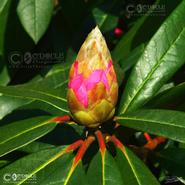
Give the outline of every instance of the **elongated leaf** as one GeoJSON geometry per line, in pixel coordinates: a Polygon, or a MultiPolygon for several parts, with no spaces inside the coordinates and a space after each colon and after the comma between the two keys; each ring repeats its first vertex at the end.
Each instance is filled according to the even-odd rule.
{"type": "MultiPolygon", "coordinates": [[[[27,97],[24,98],[22,92],[17,96],[15,96],[14,92],[12,95],[9,91],[8,95],[6,92],[5,94],[0,93],[0,119],[1,119],[5,116],[10,113],[14,110],[20,107],[24,108],[25,109],[29,108],[28,109],[32,108],[32,109],[36,108],[36,109],[40,108],[40,109],[48,112],[54,115],[58,115],[61,114],[61,108],[54,106],[50,103],[44,101],[47,99],[40,99],[39,97],[35,98],[30,94],[29,98],[27,97]]],[[[57,67],[55,67],[46,74],[46,75],[43,79],[39,79],[39,81],[30,82],[30,83],[22,85],[21,87],[25,88],[38,90],[38,88],[42,91],[46,92],[49,90],[51,94],[52,89],[56,89],[57,88],[62,90],[62,93],[59,93],[59,96],[63,96],[64,100],[66,96],[66,90],[68,77],[69,65],[64,64],[57,67]]],[[[66,103],[66,99],[60,106],[65,109],[66,103]],[[64,105],[63,107],[61,106],[64,105]]],[[[19,87],[15,87],[15,89],[17,88],[19,87]]]]}
{"type": "Polygon", "coordinates": [[[28,153],[33,153],[41,151],[41,150],[53,148],[56,146],[54,145],[52,145],[50,144],[37,141],[35,141],[31,143],[26,145],[26,146],[20,148],[19,151],[22,151],[28,153]]]}
{"type": "Polygon", "coordinates": [[[23,26],[26,31],[34,41],[36,44],[45,32],[49,24],[50,20],[52,16],[53,6],[53,1],[51,0],[31,0],[27,1],[23,0],[20,0],[17,8],[17,12],[20,20],[23,26]]]}
{"type": "Polygon", "coordinates": [[[124,35],[116,46],[112,53],[113,60],[116,62],[121,61],[119,60],[124,59],[125,56],[129,56],[128,55],[131,49],[131,46],[132,40],[138,30],[142,24],[143,24],[147,17],[145,16],[141,18],[138,21],[126,35],[124,35]]]}
{"type": "Polygon", "coordinates": [[[157,153],[158,160],[159,158],[160,165],[170,172],[171,174],[176,176],[185,178],[185,171],[184,173],[185,165],[185,149],[177,148],[169,148],[159,153],[157,153]]]}
{"type": "Polygon", "coordinates": [[[178,85],[174,87],[173,87],[166,91],[159,94],[150,101],[148,103],[146,106],[148,107],[157,108],[174,108],[180,104],[184,102],[185,102],[185,98],[184,94],[185,90],[185,83],[182,83],[178,85]]]}
{"type": "Polygon", "coordinates": [[[139,111],[127,113],[116,118],[117,122],[124,126],[132,128],[143,131],[146,131],[153,134],[160,135],[167,137],[180,142],[185,142],[185,113],[183,112],[178,111],[162,110],[137,110],[139,111]]]}
{"type": "Polygon", "coordinates": [[[17,98],[19,99],[12,97],[10,97],[2,95],[0,97],[0,119],[1,119],[5,116],[10,113],[17,108],[21,106],[30,102],[32,100],[28,100],[17,98]]]}
{"type": "Polygon", "coordinates": [[[183,1],[168,18],[162,25],[157,32],[153,37],[147,46],[143,54],[136,65],[131,74],[129,79],[123,96],[121,102],[119,110],[121,114],[122,113],[136,109],[140,107],[148,101],[163,85],[167,80],[171,78],[174,73],[185,63],[185,53],[183,49],[185,46],[184,38],[185,36],[185,23],[184,19],[185,13],[185,2],[183,1]]]}
{"type": "Polygon", "coordinates": [[[103,155],[99,152],[95,155],[90,164],[87,174],[88,184],[91,185],[97,184],[98,185],[121,185],[123,184],[122,181],[120,173],[116,164],[113,157],[110,155],[106,149],[103,155]]]}
{"type": "Polygon", "coordinates": [[[0,156],[2,156],[33,141],[41,137],[49,132],[54,129],[57,123],[51,122],[49,121],[54,118],[47,116],[42,116],[44,117],[39,117],[23,120],[0,127],[0,156]]]}
{"type": "Polygon", "coordinates": [[[129,70],[132,66],[134,66],[142,54],[144,50],[145,45],[143,44],[141,44],[141,45],[134,49],[127,58],[124,59],[119,61],[121,68],[125,71],[129,70]]]}
{"type": "MultiPolygon", "coordinates": [[[[51,89],[53,88],[49,86],[48,88],[45,84],[46,83],[33,83],[35,84],[22,85],[14,86],[0,87],[0,93],[1,93],[7,96],[15,97],[23,99],[36,100],[38,100],[49,104],[58,109],[62,112],[68,113],[67,103],[66,96],[66,91],[61,87],[57,89],[51,89]]],[[[66,83],[62,82],[62,85],[65,85],[64,88],[66,87],[66,83]]]]}
{"type": "Polygon", "coordinates": [[[117,148],[116,152],[116,156],[115,158],[116,162],[119,167],[120,173],[121,171],[123,181],[123,185],[149,185],[147,184],[155,185],[159,185],[159,184],[155,178],[149,170],[140,159],[131,152],[128,148],[124,147],[120,148],[117,148]]]}
{"type": "MultiPolygon", "coordinates": [[[[19,95],[24,95],[21,93],[15,97],[15,94],[8,94],[8,96],[5,95],[0,93],[0,119],[1,119],[5,116],[10,113],[14,110],[22,106],[25,110],[30,104],[30,108],[34,109],[38,109],[46,110],[52,114],[57,115],[61,114],[61,109],[54,107],[50,104],[46,103],[41,103],[44,102],[44,98],[40,103],[40,99],[36,98],[37,102],[33,101],[35,100],[30,94],[30,98],[25,98],[19,95]]],[[[70,66],[69,64],[62,64],[64,65],[59,65],[55,66],[46,74],[44,78],[39,79],[39,81],[30,82],[28,86],[28,84],[24,84],[22,87],[38,89],[39,86],[40,90],[45,92],[48,91],[44,88],[48,86],[48,90],[56,89],[57,88],[61,88],[63,92],[59,95],[61,96],[62,94],[66,94],[68,77],[68,73],[70,66]]],[[[67,96],[63,95],[63,99],[67,96]]]]}
{"type": "MultiPolygon", "coordinates": [[[[53,90],[52,92],[47,92],[48,89],[46,88],[42,89],[36,88],[35,89],[28,87],[28,88],[24,86],[20,85],[16,86],[9,86],[5,87],[1,86],[0,88],[0,92],[3,94],[8,96],[21,98],[26,99],[37,100],[42,101],[49,104],[58,109],[61,110],[61,114],[63,112],[68,113],[67,105],[66,101],[67,102],[66,98],[64,98],[60,95],[64,94],[62,95],[65,97],[65,92],[61,89],[59,89],[55,91],[53,90]]],[[[50,89],[48,90],[50,91],[50,89]]]]}
{"type": "Polygon", "coordinates": [[[77,183],[84,185],[86,185],[84,182],[84,172],[82,168],[81,161],[76,168],[72,169],[73,158],[73,154],[69,153],[68,154],[64,154],[65,152],[66,146],[61,146],[63,147],[59,147],[52,149],[44,150],[27,156],[17,161],[6,167],[0,171],[0,179],[4,180],[3,179],[4,174],[10,174],[10,177],[13,173],[20,174],[25,174],[25,176],[24,177],[15,179],[14,184],[27,184],[36,183],[40,185],[50,184],[61,185],[73,185],[77,183]]]}

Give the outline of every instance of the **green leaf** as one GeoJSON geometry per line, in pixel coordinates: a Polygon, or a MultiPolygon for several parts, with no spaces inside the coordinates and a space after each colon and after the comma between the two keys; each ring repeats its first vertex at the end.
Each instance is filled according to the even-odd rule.
{"type": "Polygon", "coordinates": [[[65,92],[64,90],[60,88],[60,89],[51,90],[50,88],[45,87],[41,89],[38,83],[38,86],[37,87],[33,87],[27,86],[26,88],[26,85],[8,86],[6,87],[0,86],[0,93],[1,93],[7,96],[15,97],[19,98],[24,99],[38,100],[46,103],[49,104],[58,109],[61,110],[61,113],[67,113],[69,112],[67,106],[67,101],[65,97],[65,92]]]}
{"type": "Polygon", "coordinates": [[[19,151],[22,151],[28,153],[33,153],[41,151],[41,150],[53,148],[56,146],[54,145],[52,145],[50,144],[37,141],[33,141],[35,142],[32,142],[28,144],[27,145],[20,148],[19,151]]]}
{"type": "Polygon", "coordinates": [[[0,23],[1,27],[0,32],[0,85],[6,85],[10,80],[10,79],[8,72],[6,64],[5,66],[4,57],[4,48],[5,36],[5,32],[7,25],[8,16],[10,4],[10,1],[8,0],[3,0],[1,1],[0,2],[0,23]]]}
{"type": "Polygon", "coordinates": [[[0,14],[2,12],[9,0],[1,0],[0,3],[0,14]]]}
{"type": "Polygon", "coordinates": [[[62,146],[53,149],[43,150],[39,152],[29,155],[21,159],[20,159],[6,167],[0,171],[0,179],[4,180],[3,179],[4,174],[10,174],[12,175],[13,173],[20,174],[24,174],[26,175],[22,178],[17,178],[14,182],[14,184],[18,185],[23,184],[29,184],[36,183],[40,185],[50,184],[59,185],[73,185],[77,183],[82,185],[86,185],[84,182],[84,177],[85,175],[82,166],[81,162],[80,161],[76,168],[72,169],[73,159],[73,155],[71,152],[66,154],[65,153],[66,146],[62,146]]]}
{"type": "Polygon", "coordinates": [[[53,6],[53,1],[51,0],[31,0],[27,1],[23,0],[20,0],[17,8],[17,12],[20,20],[23,26],[27,33],[28,33],[35,43],[37,43],[43,35],[45,32],[50,22],[52,16],[53,6]]]}
{"type": "Polygon", "coordinates": [[[116,121],[122,125],[128,127],[143,131],[144,131],[157,135],[165,136],[165,137],[181,142],[185,142],[185,113],[180,111],[160,110],[155,109],[153,110],[140,110],[133,112],[127,113],[115,118],[116,121]]]}
{"type": "Polygon", "coordinates": [[[4,85],[3,86],[8,84],[10,80],[10,78],[7,67],[4,63],[5,62],[1,61],[1,55],[0,57],[0,85],[4,85]]]}
{"type": "Polygon", "coordinates": [[[127,148],[125,147],[121,147],[123,148],[117,148],[116,153],[116,155],[115,159],[121,173],[123,181],[123,185],[149,185],[147,184],[155,185],[159,185],[159,184],[156,179],[149,170],[140,159],[127,148]]]}
{"type": "Polygon", "coordinates": [[[7,165],[10,161],[4,160],[0,160],[0,168],[1,168],[7,165]]]}
{"type": "Polygon", "coordinates": [[[126,56],[126,58],[119,61],[120,65],[124,72],[128,71],[130,68],[134,66],[142,54],[144,50],[145,46],[144,44],[141,44],[132,51],[131,52],[127,58],[126,56]]]}
{"type": "Polygon", "coordinates": [[[98,8],[94,8],[92,11],[93,16],[96,23],[100,28],[102,32],[105,32],[110,31],[115,28],[118,22],[118,17],[105,12],[98,8]]]}
{"type": "Polygon", "coordinates": [[[181,103],[185,102],[185,98],[184,94],[185,90],[185,82],[184,82],[163,92],[159,94],[150,101],[148,102],[146,106],[148,107],[157,108],[174,108],[181,104],[181,103]]]}
{"type": "Polygon", "coordinates": [[[146,49],[133,70],[130,76],[120,103],[119,112],[122,113],[136,109],[142,106],[162,87],[185,62],[185,53],[183,49],[185,46],[184,38],[185,36],[185,23],[184,19],[185,13],[185,2],[183,1],[168,18],[162,25],[146,47],[146,49]]]}
{"type": "Polygon", "coordinates": [[[10,2],[9,2],[5,0],[1,1],[0,2],[0,22],[1,26],[0,33],[0,55],[3,55],[4,51],[4,40],[6,25],[7,25],[6,22],[7,24],[8,14],[9,10],[10,2]]]}
{"type": "Polygon", "coordinates": [[[164,150],[159,153],[157,153],[157,156],[161,166],[170,172],[171,174],[176,176],[185,178],[185,172],[184,174],[185,164],[185,149],[177,148],[169,148],[164,150]]]}
{"type": "Polygon", "coordinates": [[[0,156],[2,156],[25,145],[41,137],[49,132],[54,129],[57,123],[52,122],[50,121],[54,118],[48,116],[45,116],[41,117],[37,117],[23,120],[19,121],[0,127],[0,156]]]}
{"type": "Polygon", "coordinates": [[[0,96],[0,119],[2,119],[2,118],[10,113],[17,108],[23,105],[31,102],[31,100],[20,99],[19,97],[19,99],[12,97],[1,95],[0,96]]]}
{"type": "Polygon", "coordinates": [[[113,157],[111,155],[106,149],[105,152],[102,154],[99,152],[95,155],[90,163],[90,165],[87,172],[88,185],[95,185],[93,184],[100,185],[120,185],[124,184],[122,182],[121,175],[115,162],[113,157]]]}
{"type": "Polygon", "coordinates": [[[122,85],[124,76],[124,70],[120,67],[121,66],[117,63],[112,64],[114,65],[114,67],[116,74],[119,87],[120,86],[122,85]]]}
{"type": "MultiPolygon", "coordinates": [[[[29,108],[27,109],[34,108],[39,108],[43,110],[47,110],[50,114],[57,115],[61,114],[61,108],[57,108],[50,104],[52,103],[45,102],[45,98],[40,101],[40,98],[38,97],[34,99],[30,93],[30,97],[26,99],[22,97],[22,92],[17,96],[15,97],[16,94],[6,93],[4,93],[4,94],[0,92],[0,119],[1,119],[5,116],[10,113],[14,110],[20,107],[25,108],[23,109],[29,108]]],[[[68,77],[68,73],[70,66],[69,64],[61,64],[63,65],[59,65],[55,66],[47,73],[43,79],[39,79],[39,81],[34,81],[27,84],[21,85],[21,87],[28,89],[33,89],[35,86],[35,90],[39,89],[37,88],[38,86],[41,90],[46,92],[51,89],[55,89],[57,88],[62,90],[63,92],[58,96],[62,96],[63,93],[63,98],[67,97],[66,96],[67,85],[68,77]],[[46,86],[47,88],[49,90],[46,90],[46,86]]],[[[19,88],[13,86],[14,89],[19,88]]],[[[66,102],[63,103],[66,105],[66,102]]],[[[61,107],[63,104],[62,102],[61,107]]]]}
{"type": "Polygon", "coordinates": [[[46,103],[49,104],[58,109],[62,112],[68,113],[67,103],[66,96],[66,91],[67,79],[66,81],[62,81],[64,73],[59,73],[58,74],[42,81],[32,83],[23,85],[12,86],[2,87],[1,85],[0,89],[0,93],[7,96],[15,97],[23,99],[33,100],[38,100],[46,103]],[[55,89],[53,87],[59,87],[55,89]],[[60,83],[58,83],[59,81],[60,79],[60,83]]]}

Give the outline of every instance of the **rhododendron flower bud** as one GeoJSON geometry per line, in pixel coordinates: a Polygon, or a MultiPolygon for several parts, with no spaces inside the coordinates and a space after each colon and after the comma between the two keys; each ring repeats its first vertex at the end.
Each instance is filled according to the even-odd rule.
{"type": "Polygon", "coordinates": [[[88,127],[96,127],[108,120],[114,115],[118,94],[118,87],[117,80],[112,61],[110,54],[105,41],[105,40],[97,26],[95,29],[93,29],[86,39],[81,48],[74,63],[73,64],[70,70],[69,78],[68,91],[68,95],[67,97],[70,110],[75,120],[79,123],[84,125],[88,127]]]}

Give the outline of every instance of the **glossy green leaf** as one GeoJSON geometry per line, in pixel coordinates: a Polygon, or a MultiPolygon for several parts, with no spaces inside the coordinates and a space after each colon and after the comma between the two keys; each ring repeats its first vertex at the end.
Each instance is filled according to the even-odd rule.
{"type": "Polygon", "coordinates": [[[32,101],[30,100],[20,99],[19,97],[19,99],[12,97],[1,95],[0,98],[0,119],[2,119],[2,118],[10,113],[17,108],[21,106],[30,102],[32,101]]]}
{"type": "Polygon", "coordinates": [[[67,103],[66,96],[66,89],[67,81],[61,81],[63,74],[61,73],[60,75],[60,72],[57,76],[61,78],[58,78],[51,76],[51,78],[41,81],[34,83],[29,84],[21,85],[14,86],[0,87],[0,93],[1,93],[6,96],[16,97],[18,98],[32,100],[32,101],[37,100],[47,103],[58,109],[62,112],[68,113],[67,103]],[[60,83],[56,83],[59,82],[55,79],[60,79],[60,83]],[[53,87],[59,87],[55,89],[53,87]]]}
{"type": "Polygon", "coordinates": [[[177,148],[169,148],[164,150],[159,153],[157,153],[157,156],[161,166],[168,171],[173,175],[180,177],[181,177],[185,178],[185,171],[184,173],[185,165],[185,149],[177,148]]]}
{"type": "Polygon", "coordinates": [[[20,20],[23,26],[26,31],[34,41],[36,43],[38,42],[45,32],[50,22],[52,16],[53,6],[53,1],[51,0],[31,0],[27,1],[23,0],[20,0],[17,8],[17,12],[20,20]]]}
{"type": "Polygon", "coordinates": [[[185,102],[185,98],[184,94],[185,90],[185,83],[182,83],[165,91],[160,93],[150,101],[148,103],[146,106],[148,107],[157,108],[174,108],[178,106],[182,103],[185,102]]]}
{"type": "MultiPolygon", "coordinates": [[[[156,1],[156,8],[152,10],[152,13],[150,10],[146,13],[149,14],[149,15],[142,25],[141,25],[139,29],[135,35],[132,41],[132,46],[131,46],[133,49],[143,43],[147,43],[152,37],[154,35],[161,25],[165,20],[178,5],[180,4],[181,0],[171,1],[166,2],[166,0],[158,0],[160,1],[156,1]]],[[[146,11],[141,12],[139,11],[135,11],[134,14],[136,18],[139,15],[135,15],[135,13],[138,14],[137,13],[142,15],[146,11]]],[[[149,5],[148,9],[150,7],[149,5]]],[[[142,10],[144,8],[143,6],[142,10]]],[[[142,5],[141,6],[142,8],[142,5]]],[[[155,5],[154,6],[155,8],[155,5]]],[[[151,7],[152,9],[152,6],[151,7]]]]}
{"type": "Polygon", "coordinates": [[[116,149],[116,155],[115,159],[121,173],[123,182],[123,185],[149,185],[147,184],[155,185],[159,185],[158,181],[156,179],[150,171],[139,158],[128,149],[128,148],[125,147],[121,149],[119,148],[116,149]]]}
{"type": "Polygon", "coordinates": [[[13,173],[20,174],[25,174],[25,176],[21,178],[17,178],[14,182],[14,184],[18,185],[23,184],[27,184],[36,183],[40,185],[50,184],[59,185],[73,185],[77,183],[77,182],[82,185],[86,185],[84,181],[85,181],[84,176],[84,171],[80,161],[76,168],[72,169],[73,159],[74,155],[70,152],[71,153],[64,154],[64,152],[66,148],[66,146],[61,146],[63,147],[52,148],[54,149],[43,150],[39,152],[32,154],[29,155],[21,159],[20,159],[1,170],[0,171],[0,179],[4,182],[3,178],[4,174],[10,174],[12,175],[13,173]]]}
{"type": "Polygon", "coordinates": [[[162,110],[152,109],[154,110],[140,110],[133,112],[128,113],[121,115],[118,117],[116,117],[116,121],[122,125],[128,127],[143,131],[146,131],[153,134],[158,135],[164,136],[171,139],[181,142],[185,142],[185,113],[183,112],[178,111],[162,110]]]}
{"type": "Polygon", "coordinates": [[[162,25],[157,32],[150,41],[148,45],[147,45],[143,54],[137,63],[131,74],[122,97],[121,103],[119,108],[119,112],[122,113],[136,109],[144,105],[149,99],[156,94],[156,93],[172,76],[185,62],[185,53],[183,49],[185,46],[184,38],[185,36],[185,23],[184,19],[185,13],[185,2],[183,1],[173,12],[168,18],[162,25]]]}
{"type": "Polygon", "coordinates": [[[111,30],[115,28],[118,22],[118,17],[114,15],[109,14],[98,8],[94,8],[92,11],[92,13],[96,23],[100,28],[102,32],[106,32],[111,30]]]}
{"type": "Polygon", "coordinates": [[[19,151],[22,151],[28,153],[33,153],[38,152],[42,150],[53,148],[56,146],[54,145],[53,145],[46,143],[37,141],[33,141],[35,142],[32,142],[28,144],[27,145],[20,148],[19,151]]]}
{"type": "Polygon", "coordinates": [[[1,93],[7,96],[15,97],[25,99],[38,100],[46,103],[49,104],[58,109],[62,111],[60,112],[68,113],[67,102],[66,98],[65,97],[65,92],[62,88],[54,90],[48,89],[45,86],[42,90],[39,86],[39,83],[38,86],[34,88],[29,86],[27,87],[23,85],[13,86],[9,86],[5,87],[1,86],[0,89],[0,93],[1,93]]]}
{"type": "MultiPolygon", "coordinates": [[[[12,90],[8,91],[8,89],[4,94],[0,92],[0,119],[1,119],[5,116],[10,113],[14,110],[21,107],[25,109],[30,109],[39,108],[47,111],[54,115],[58,115],[61,114],[61,108],[59,108],[55,106],[53,106],[51,102],[47,102],[45,98],[44,100],[42,96],[42,101],[39,97],[35,98],[32,96],[36,96],[33,94],[35,93],[29,94],[30,96],[26,98],[22,97],[22,92],[17,95],[19,96],[16,96],[17,93],[13,94],[9,92],[12,90]]],[[[53,67],[45,76],[44,78],[25,84],[20,86],[27,89],[34,89],[37,91],[39,86],[39,89],[45,93],[52,90],[53,89],[57,89],[55,88],[61,89],[62,93],[59,93],[60,98],[62,95],[65,100],[66,96],[65,93],[66,95],[68,77],[68,73],[70,66],[69,64],[61,64],[63,65],[58,65],[53,67]]],[[[60,106],[65,105],[63,108],[66,106],[66,99],[64,102],[60,104],[60,106]]],[[[14,89],[19,88],[17,87],[13,87],[14,89]]],[[[56,91],[60,91],[58,90],[53,90],[56,91]]]]}
{"type": "Polygon", "coordinates": [[[111,155],[106,149],[103,155],[99,152],[95,155],[90,163],[90,165],[88,169],[87,176],[88,181],[88,185],[95,185],[93,184],[102,185],[123,185],[121,175],[115,162],[113,157],[111,155]]]}
{"type": "Polygon", "coordinates": [[[57,123],[56,123],[49,121],[53,119],[53,118],[48,116],[44,116],[42,117],[37,117],[23,120],[19,121],[0,127],[0,156],[2,156],[25,145],[41,137],[49,132],[54,129],[57,123]]]}

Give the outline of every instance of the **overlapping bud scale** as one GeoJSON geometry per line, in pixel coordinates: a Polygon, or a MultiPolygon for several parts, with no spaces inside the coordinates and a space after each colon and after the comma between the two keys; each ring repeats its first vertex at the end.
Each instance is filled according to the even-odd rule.
{"type": "Polygon", "coordinates": [[[77,57],[70,70],[69,79],[68,89],[68,93],[67,97],[70,110],[75,120],[80,124],[82,124],[88,127],[96,127],[109,119],[114,115],[118,94],[118,87],[117,80],[112,61],[110,53],[108,49],[105,41],[98,27],[92,30],[81,47],[77,57]]]}

